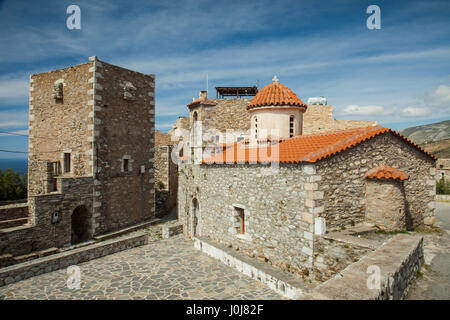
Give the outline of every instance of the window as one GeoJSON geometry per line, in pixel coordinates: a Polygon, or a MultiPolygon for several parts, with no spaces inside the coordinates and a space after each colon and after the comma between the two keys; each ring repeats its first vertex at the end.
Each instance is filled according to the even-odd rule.
{"type": "Polygon", "coordinates": [[[132,165],[133,160],[131,160],[131,156],[129,155],[124,155],[120,161],[121,161],[121,172],[130,172],[133,170],[132,165]]]}
{"type": "Polygon", "coordinates": [[[245,234],[245,218],[244,209],[236,207],[235,208],[236,212],[236,216],[238,220],[239,224],[239,225],[237,228],[237,233],[240,234],[245,234]]]}
{"type": "Polygon", "coordinates": [[[289,123],[289,136],[290,138],[294,136],[294,116],[290,116],[289,123]]]}
{"type": "Polygon", "coordinates": [[[53,176],[59,176],[60,174],[60,162],[58,161],[54,162],[52,162],[52,166],[53,176]]]}
{"type": "Polygon", "coordinates": [[[258,120],[256,116],[255,117],[254,119],[255,123],[255,138],[257,138],[258,130],[258,120]]]}
{"type": "Polygon", "coordinates": [[[66,173],[71,172],[71,153],[64,153],[64,172],[66,173]]]}

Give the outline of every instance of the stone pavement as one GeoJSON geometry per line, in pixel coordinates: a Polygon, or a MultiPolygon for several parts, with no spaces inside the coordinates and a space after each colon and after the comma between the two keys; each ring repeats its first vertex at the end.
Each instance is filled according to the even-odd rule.
{"type": "Polygon", "coordinates": [[[417,279],[410,288],[406,299],[411,300],[450,300],[450,202],[436,202],[436,206],[435,213],[437,226],[440,227],[442,232],[438,233],[421,234],[424,238],[424,249],[425,267],[422,269],[423,275],[417,279]]]}
{"type": "Polygon", "coordinates": [[[55,271],[5,286],[0,288],[0,299],[279,299],[283,298],[262,284],[248,277],[195,249],[192,241],[186,240],[180,235],[166,240],[156,241],[144,246],[131,249],[84,263],[78,265],[81,271],[81,289],[69,289],[66,284],[68,277],[66,269],[55,271]]]}

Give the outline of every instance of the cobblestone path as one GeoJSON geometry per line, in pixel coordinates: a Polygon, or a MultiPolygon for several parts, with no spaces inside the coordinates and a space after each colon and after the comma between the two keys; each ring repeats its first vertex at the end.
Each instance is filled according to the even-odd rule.
{"type": "Polygon", "coordinates": [[[68,278],[67,271],[63,269],[14,283],[0,288],[0,299],[279,299],[283,298],[264,285],[248,277],[195,249],[192,242],[185,240],[181,235],[170,239],[157,241],[144,246],[131,249],[84,263],[78,265],[81,271],[81,289],[68,289],[66,282],[68,278]]]}

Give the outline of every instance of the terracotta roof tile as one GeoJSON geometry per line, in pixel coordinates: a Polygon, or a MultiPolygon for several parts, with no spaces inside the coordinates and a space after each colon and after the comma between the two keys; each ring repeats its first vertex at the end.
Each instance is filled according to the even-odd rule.
{"type": "Polygon", "coordinates": [[[299,99],[295,93],[287,87],[280,83],[275,81],[261,89],[247,106],[247,110],[257,107],[272,106],[296,106],[304,108],[307,108],[307,105],[299,99]]]}
{"type": "Polygon", "coordinates": [[[397,169],[390,167],[386,165],[381,165],[376,167],[375,167],[367,171],[365,175],[367,178],[376,179],[390,179],[407,180],[409,177],[409,175],[397,169]]]}
{"type": "Polygon", "coordinates": [[[437,159],[436,158],[397,132],[391,129],[378,126],[366,127],[351,129],[327,132],[316,134],[297,136],[278,143],[266,144],[255,144],[255,146],[241,142],[232,144],[221,153],[205,159],[203,159],[203,163],[258,163],[277,162],[284,163],[315,162],[333,155],[355,146],[365,141],[384,133],[390,132],[398,136],[433,159],[437,159]]]}

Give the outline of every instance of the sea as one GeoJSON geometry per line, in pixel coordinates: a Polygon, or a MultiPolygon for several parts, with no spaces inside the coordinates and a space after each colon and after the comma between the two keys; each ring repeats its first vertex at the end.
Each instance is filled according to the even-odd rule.
{"type": "Polygon", "coordinates": [[[14,171],[19,172],[22,174],[27,173],[27,171],[28,163],[26,158],[10,158],[12,159],[4,158],[0,158],[0,169],[3,171],[8,170],[6,169],[10,168],[14,171]]]}

